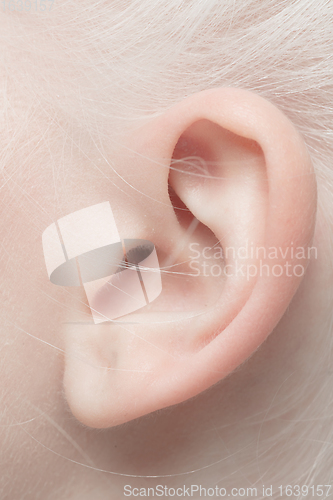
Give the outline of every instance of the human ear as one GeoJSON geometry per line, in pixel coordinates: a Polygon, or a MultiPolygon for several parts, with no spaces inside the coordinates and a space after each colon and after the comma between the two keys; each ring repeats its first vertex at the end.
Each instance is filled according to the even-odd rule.
{"type": "Polygon", "coordinates": [[[181,303],[186,310],[187,301],[205,301],[206,289],[219,290],[209,307],[202,306],[198,314],[175,315],[171,319],[157,308],[150,321],[144,309],[135,316],[137,324],[108,323],[95,326],[88,331],[79,325],[66,327],[66,358],[64,384],[67,400],[74,415],[85,425],[100,428],[116,425],[162,408],[176,404],[196,395],[229,374],[255,352],[274,328],[286,310],[305,272],[314,228],[316,208],[316,183],[312,165],[303,140],[287,117],[268,101],[248,91],[222,88],[202,92],[189,97],[137,129],[131,139],[132,148],[139,159],[131,179],[137,175],[139,190],[147,189],[145,225],[151,225],[151,232],[136,236],[153,240],[161,259],[162,277],[170,264],[189,258],[189,250],[179,246],[179,242],[194,243],[201,257],[207,255],[207,248],[223,248],[223,276],[217,279],[212,275],[196,277],[202,290],[202,297],[180,278],[164,288],[164,303],[181,303]],[[164,226],[155,223],[158,216],[167,222],[164,226]],[[252,251],[240,253],[247,243],[252,251]],[[141,186],[137,170],[146,181],[141,186]],[[243,272],[237,271],[240,257],[243,272]],[[198,159],[205,168],[198,169],[198,159]],[[195,220],[194,230],[188,231],[195,220]],[[189,157],[197,159],[189,163],[189,157]]]}

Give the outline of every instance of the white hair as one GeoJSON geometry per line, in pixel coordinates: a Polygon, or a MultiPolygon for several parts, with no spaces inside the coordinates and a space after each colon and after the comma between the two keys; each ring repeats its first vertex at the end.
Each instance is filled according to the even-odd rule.
{"type": "MultiPolygon", "coordinates": [[[[291,119],[303,136],[313,159],[319,185],[319,208],[332,228],[333,213],[330,209],[333,187],[332,155],[333,151],[333,51],[332,32],[333,0],[112,0],[107,2],[101,0],[55,1],[51,12],[5,13],[1,38],[0,84],[2,145],[1,167],[13,162],[23,147],[22,138],[27,141],[27,132],[37,131],[40,136],[46,137],[44,146],[56,136],[71,138],[85,133],[99,139],[100,143],[111,140],[117,130],[159,113],[189,95],[205,89],[224,86],[239,87],[255,92],[274,103],[291,119]],[[13,110],[17,93],[21,97],[20,106],[23,111],[24,123],[19,123],[13,110]],[[42,131],[38,124],[40,119],[47,124],[47,131],[42,131]]],[[[319,364],[328,365],[329,349],[326,358],[309,365],[309,377],[300,384],[298,394],[285,392],[281,404],[258,416],[263,422],[281,419],[276,431],[267,436],[262,433],[256,462],[245,452],[232,458],[237,464],[253,472],[269,458],[277,466],[268,472],[267,481],[278,483],[329,484],[333,463],[331,450],[333,430],[330,412],[332,402],[331,379],[328,374],[324,376],[319,364]],[[323,441],[314,457],[312,435],[318,440],[319,433],[323,441]],[[315,394],[316,399],[304,404],[318,386],[317,380],[322,380],[322,391],[315,394]],[[304,413],[287,418],[302,400],[304,413]],[[283,441],[283,456],[276,453],[276,444],[283,441]],[[305,459],[311,456],[311,464],[305,459]]],[[[325,332],[331,333],[332,325],[326,318],[325,332]]],[[[245,425],[258,424],[250,419],[245,425]]],[[[326,352],[322,344],[318,352],[326,352]]]]}

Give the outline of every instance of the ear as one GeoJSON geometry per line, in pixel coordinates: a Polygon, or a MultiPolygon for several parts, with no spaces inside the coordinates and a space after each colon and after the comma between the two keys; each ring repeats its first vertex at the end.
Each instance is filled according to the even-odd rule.
{"type": "Polygon", "coordinates": [[[135,236],[125,229],[122,237],[150,239],[155,244],[162,269],[162,293],[156,304],[117,322],[91,326],[66,325],[66,361],[64,383],[67,399],[74,415],[84,424],[95,427],[109,427],[183,401],[201,392],[227,375],[254,353],[274,328],[286,310],[305,272],[314,228],[316,205],[316,185],[312,165],[303,140],[287,117],[269,102],[254,94],[238,89],[214,89],[191,96],[157,117],[150,120],[129,138],[136,160],[128,154],[128,163],[134,166],[129,177],[136,190],[138,207],[146,206],[144,230],[135,236]],[[221,273],[211,266],[217,260],[221,273]]]}

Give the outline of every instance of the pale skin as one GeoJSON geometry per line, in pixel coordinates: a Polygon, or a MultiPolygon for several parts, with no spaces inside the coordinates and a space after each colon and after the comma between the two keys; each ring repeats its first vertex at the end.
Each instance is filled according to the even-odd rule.
{"type": "MultiPolygon", "coordinates": [[[[1,387],[4,412],[1,445],[4,496],[12,488],[11,499],[18,499],[31,488],[24,498],[54,499],[123,498],[123,486],[176,485],[198,483],[215,486],[219,482],[235,488],[269,481],[271,467],[279,468],[296,450],[288,450],[282,436],[273,455],[261,456],[260,436],[274,435],[283,424],[274,420],[261,423],[272,407],[286,409],[284,417],[293,419],[305,412],[310,398],[322,385],[325,373],[309,389],[309,397],[294,407],[285,400],[306,380],[314,349],[325,352],[326,331],[321,329],[330,308],[327,301],[332,284],[332,268],[327,261],[330,229],[321,211],[317,209],[317,180],[303,141],[291,122],[269,102],[244,90],[221,88],[194,95],[122,135],[120,140],[105,146],[108,157],[101,157],[91,145],[88,157],[75,148],[66,150],[56,140],[51,144],[52,156],[66,165],[67,182],[58,183],[56,195],[52,167],[46,163],[43,149],[31,175],[9,169],[7,176],[12,175],[2,189],[2,309],[3,313],[1,387]],[[211,300],[207,312],[202,308],[197,291],[183,281],[170,279],[160,302],[162,309],[154,305],[136,314],[142,324],[125,327],[108,323],[91,327],[72,323],[85,320],[89,312],[83,290],[55,287],[46,277],[40,235],[50,222],[83,207],[110,200],[122,238],[147,238],[155,243],[161,263],[176,252],[177,242],[184,239],[190,218],[177,219],[168,192],[168,182],[195,218],[202,222],[190,238],[206,247],[218,240],[226,246],[240,247],[247,238],[267,247],[316,246],[319,258],[302,262],[307,269],[305,277],[290,276],[253,278],[233,277],[218,281],[198,277],[198,289],[211,300]],[[214,163],[214,174],[224,181],[203,181],[169,168],[173,158],[181,158],[192,152],[214,163]],[[181,318],[177,305],[185,293],[189,312],[200,310],[200,316],[181,318]],[[121,476],[166,476],[147,480],[121,476]]],[[[300,471],[310,466],[316,453],[303,458],[300,471]]],[[[32,144],[25,145],[24,156],[28,157],[39,136],[34,136],[32,144]]],[[[187,248],[174,258],[186,261],[187,248]]]]}

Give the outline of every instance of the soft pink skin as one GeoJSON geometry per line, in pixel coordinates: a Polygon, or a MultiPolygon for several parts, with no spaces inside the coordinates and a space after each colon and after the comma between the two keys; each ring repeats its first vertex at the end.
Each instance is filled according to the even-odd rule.
{"type": "MultiPolygon", "coordinates": [[[[162,291],[161,274],[159,270],[159,264],[155,248],[153,248],[149,256],[138,262],[138,266],[127,264],[122,271],[113,274],[100,279],[85,283],[84,287],[95,324],[116,319],[141,309],[156,299],[162,291]]],[[[139,244],[141,240],[135,240],[139,244]]],[[[126,239],[124,245],[126,248],[126,239]]]]}
{"type": "MultiPolygon", "coordinates": [[[[42,163],[35,168],[35,177],[24,181],[14,175],[13,181],[23,184],[28,197],[18,202],[9,182],[2,190],[4,214],[1,227],[4,256],[1,262],[3,327],[1,335],[2,352],[1,385],[4,412],[1,449],[3,472],[0,482],[5,495],[12,490],[11,499],[32,498],[54,499],[121,498],[124,484],[165,484],[169,486],[203,481],[215,483],[238,467],[227,459],[221,464],[188,477],[142,480],[99,472],[93,469],[138,475],[173,474],[200,468],[246,449],[246,455],[239,454],[239,467],[256,458],[262,466],[279,462],[278,453],[261,462],[258,432],[274,433],[276,422],[269,422],[262,428],[262,419],[255,422],[255,416],[268,409],[274,395],[276,405],[300,386],[308,375],[314,348],[325,354],[325,332],[320,333],[328,311],[327,297],[332,283],[332,266],[327,263],[329,244],[325,236],[332,233],[320,212],[312,244],[316,209],[316,183],[311,164],[302,141],[290,122],[273,106],[257,96],[241,90],[217,89],[192,96],[122,139],[123,146],[129,144],[137,154],[127,157],[120,142],[110,148],[109,155],[121,174],[137,191],[108,171],[109,181],[76,151],[78,161],[69,164],[74,181],[60,190],[57,211],[53,202],[53,186],[49,171],[42,163]],[[82,325],[89,313],[82,288],[67,290],[53,285],[48,281],[43,262],[40,232],[54,220],[84,207],[111,199],[121,238],[142,238],[150,240],[169,256],[186,231],[176,217],[168,195],[168,167],[180,136],[197,146],[202,155],[215,160],[225,181],[205,184],[199,180],[189,184],[185,175],[174,171],[169,179],[176,193],[202,223],[195,236],[206,246],[205,225],[227,246],[238,245],[246,238],[268,246],[287,247],[292,241],[299,246],[315,245],[320,257],[311,263],[305,278],[293,299],[301,279],[289,278],[248,280],[231,278],[225,282],[213,307],[197,318],[167,323],[168,316],[153,309],[149,317],[160,325],[82,325]],[[100,432],[86,427],[105,428],[123,423],[186,400],[200,393],[228,375],[238,366],[237,371],[220,384],[184,404],[151,417],[100,432]],[[30,201],[31,197],[43,208],[43,213],[30,201]],[[163,163],[166,168],[156,168],[156,158],[163,163]],[[254,420],[252,427],[244,425],[252,416],[254,420]],[[262,149],[253,147],[254,140],[262,149]],[[236,167],[238,182],[233,176],[236,167]]],[[[170,301],[193,300],[191,287],[176,279],[168,290],[170,301]]],[[[307,409],[305,398],[300,406],[290,409],[291,420],[307,409]]],[[[259,481],[260,472],[252,470],[248,481],[259,481]]],[[[319,375],[310,391],[322,386],[323,380],[319,375]]],[[[244,478],[234,478],[228,484],[242,486],[244,478]]],[[[308,456],[302,464],[308,467],[313,457],[308,456]]],[[[282,437],[277,446],[286,447],[282,437]]],[[[56,156],[60,144],[53,145],[56,156]]],[[[199,285],[204,289],[209,279],[199,285]]]]}

